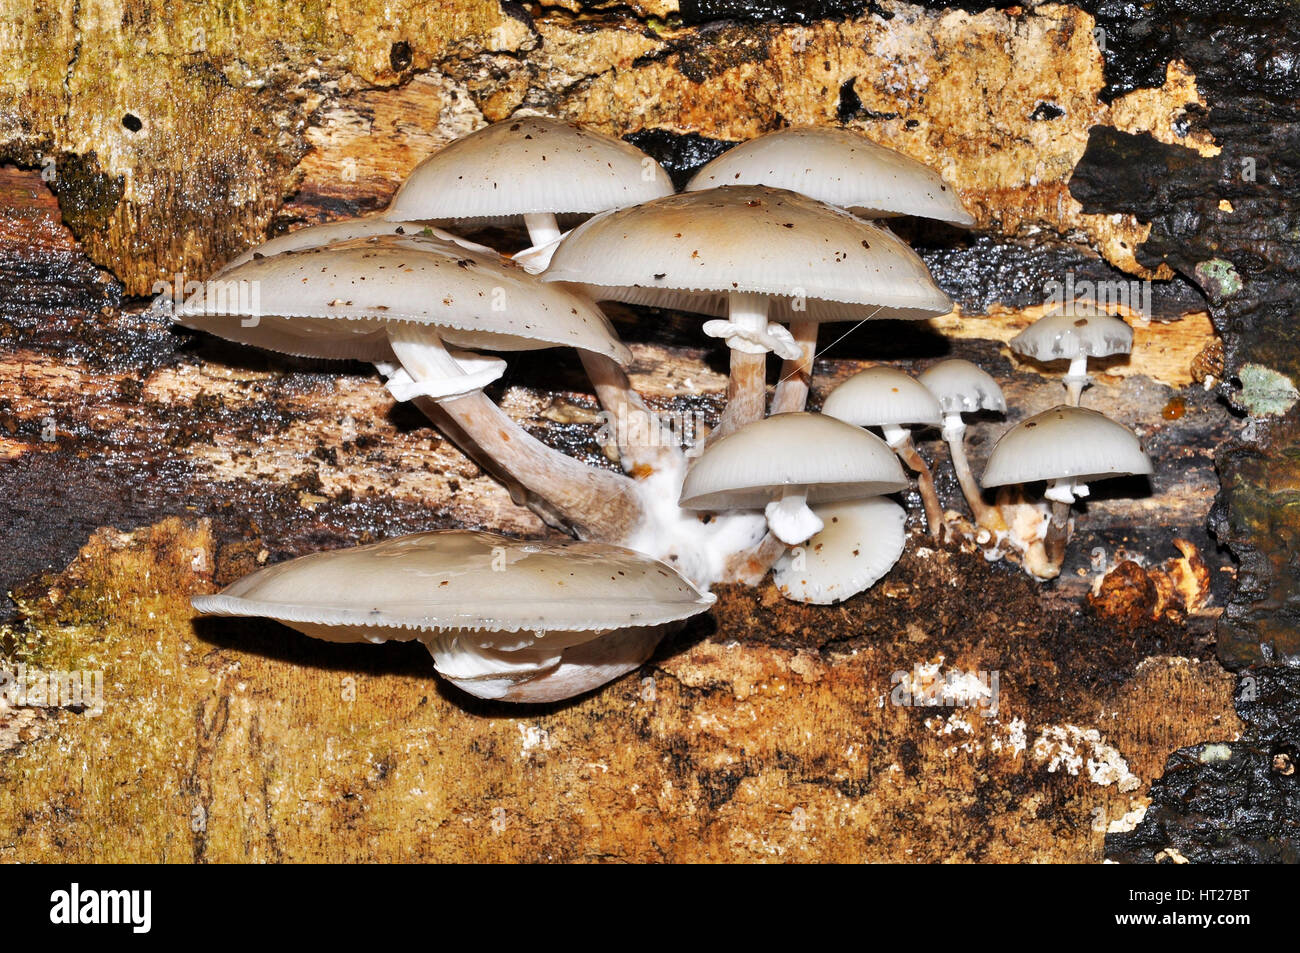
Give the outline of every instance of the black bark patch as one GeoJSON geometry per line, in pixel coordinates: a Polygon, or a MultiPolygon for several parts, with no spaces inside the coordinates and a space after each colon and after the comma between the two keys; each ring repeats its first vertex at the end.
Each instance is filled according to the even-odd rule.
{"type": "Polygon", "coordinates": [[[681,189],[693,174],[702,166],[734,146],[736,142],[708,138],[695,133],[679,134],[663,129],[646,129],[624,136],[625,140],[656,160],[668,173],[676,188],[681,189]]]}

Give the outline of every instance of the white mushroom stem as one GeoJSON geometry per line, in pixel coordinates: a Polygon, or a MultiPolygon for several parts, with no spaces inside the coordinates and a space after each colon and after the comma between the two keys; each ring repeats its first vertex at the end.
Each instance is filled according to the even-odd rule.
{"type": "Polygon", "coordinates": [[[626,373],[617,363],[605,355],[580,349],[580,357],[602,407],[614,417],[615,435],[621,464],[626,471],[639,478],[669,467],[681,468],[683,454],[672,433],[644,403],[643,399],[632,387],[626,373]]]}
{"type": "MultiPolygon", "coordinates": [[[[529,494],[528,505],[548,522],[590,540],[621,543],[633,538],[644,521],[644,511],[631,480],[619,474],[590,467],[537,441],[480,391],[475,388],[466,393],[432,398],[440,409],[448,415],[468,439],[529,494]]],[[[434,328],[410,323],[389,324],[389,341],[404,369],[415,381],[441,384],[443,380],[465,375],[459,364],[448,354],[434,328]]],[[[415,401],[419,407],[428,398],[415,401]]],[[[443,393],[450,388],[439,386],[443,393]]]]}
{"type": "Polygon", "coordinates": [[[800,486],[787,487],[778,499],[766,504],[765,513],[771,533],[777,538],[787,545],[799,545],[824,528],[823,522],[808,506],[806,496],[808,488],[800,486]]]}
{"type": "Polygon", "coordinates": [[[787,545],[769,531],[758,544],[748,550],[737,553],[728,560],[726,569],[725,580],[749,586],[757,586],[771,568],[787,549],[787,545]]]}
{"type": "Polygon", "coordinates": [[[1050,514],[1044,544],[1048,565],[1048,575],[1039,574],[1041,578],[1054,578],[1058,576],[1063,563],[1070,530],[1070,517],[1071,507],[1078,497],[1088,496],[1089,486],[1067,479],[1049,480],[1043,497],[1051,502],[1050,514]]]}
{"type": "Polygon", "coordinates": [[[815,321],[799,321],[790,323],[789,329],[794,340],[802,352],[798,358],[783,362],[780,379],[777,385],[771,407],[771,414],[801,411],[805,409],[813,372],[813,365],[819,326],[815,321]]]}
{"type": "Polygon", "coordinates": [[[921,497],[926,518],[928,531],[933,538],[938,539],[943,525],[943,510],[938,497],[931,470],[912,442],[910,430],[897,425],[883,425],[882,430],[883,436],[888,444],[905,464],[917,474],[918,491],[921,497]]]}
{"type": "Polygon", "coordinates": [[[527,213],[523,217],[531,241],[534,247],[548,244],[559,238],[561,233],[555,214],[551,213],[527,213]]]}
{"type": "Polygon", "coordinates": [[[964,449],[964,434],[967,427],[959,414],[944,414],[942,435],[948,445],[955,474],[978,526],[993,530],[1005,530],[1005,522],[996,507],[990,506],[984,502],[981,489],[970,468],[964,449]]]}
{"type": "Polygon", "coordinates": [[[1072,358],[1064,380],[1067,390],[1067,401],[1070,406],[1079,406],[1083,389],[1088,385],[1090,379],[1087,374],[1088,355],[1080,354],[1072,358]]]}
{"type": "MultiPolygon", "coordinates": [[[[744,348],[733,345],[731,349],[730,376],[726,404],[719,426],[710,436],[710,440],[715,440],[763,417],[766,409],[766,363],[767,350],[754,346],[744,348]]],[[[729,294],[728,321],[757,336],[766,332],[769,300],[766,295],[736,292],[729,294]]]]}

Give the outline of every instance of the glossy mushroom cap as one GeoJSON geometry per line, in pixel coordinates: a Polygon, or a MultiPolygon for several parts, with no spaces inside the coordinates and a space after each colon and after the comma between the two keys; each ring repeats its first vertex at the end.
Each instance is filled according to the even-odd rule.
{"type": "Polygon", "coordinates": [[[680,499],[681,507],[696,510],[761,509],[789,488],[807,487],[807,501],[814,503],[883,495],[905,489],[909,483],[894,452],[878,436],[823,414],[789,413],[763,418],[716,441],[694,462],[684,481],[680,499]]]}
{"type": "Polygon", "coordinates": [[[456,243],[425,236],[383,235],[252,259],[209,282],[177,308],[178,323],[234,341],[300,356],[382,361],[393,358],[384,328],[393,321],[436,327],[442,340],[453,346],[508,351],[570,346],[597,352],[625,365],[631,355],[617,338],[607,318],[590,303],[560,287],[546,285],[494,252],[476,252],[456,243]]]}
{"type": "Polygon", "coordinates": [[[918,380],[936,397],[945,415],[972,413],[982,410],[1006,413],[1006,402],[1002,390],[993,377],[971,362],[959,359],[950,359],[935,364],[919,375],[918,380]]]}
{"type": "Polygon", "coordinates": [[[453,142],[419,164],[398,191],[384,216],[391,219],[442,221],[473,218],[488,223],[513,220],[525,214],[593,213],[641,203],[674,192],[670,178],[655,161],[627,143],[563,121],[540,117],[525,117],[496,123],[453,142]]]}
{"type": "Polygon", "coordinates": [[[700,169],[686,186],[687,192],[730,185],[764,185],[788,189],[865,216],[912,215],[968,226],[975,221],[939,174],[916,160],[851,131],[837,128],[804,126],[781,130],[735,146],[700,169]]]}
{"type": "Polygon", "coordinates": [[[419,223],[387,220],[376,217],[356,219],[349,219],[304,227],[274,238],[246,251],[226,264],[214,277],[221,276],[247,262],[280,254],[285,252],[320,247],[344,241],[385,235],[430,237],[478,252],[493,253],[491,248],[459,237],[448,232],[419,223]]]}
{"type": "Polygon", "coordinates": [[[737,186],[675,195],[594,217],[562,240],[541,280],[581,284],[597,299],[677,308],[712,315],[726,314],[728,295],[736,292],[772,295],[771,320],[787,322],[883,318],[924,319],[951,311],[951,300],[934,284],[923,261],[898,238],[846,212],[791,192],[759,186],[737,186]]]}
{"type": "Polygon", "coordinates": [[[861,427],[917,425],[939,426],[942,414],[938,399],[922,384],[903,371],[884,365],[877,365],[859,372],[834,389],[823,404],[822,413],[861,427]]]}
{"type": "Polygon", "coordinates": [[[818,505],[814,510],[825,526],[805,543],[799,552],[786,552],[774,566],[774,582],[782,595],[799,602],[821,605],[838,603],[870,587],[887,573],[902,554],[906,538],[904,509],[892,500],[880,497],[818,505]]]}
{"type": "Polygon", "coordinates": [[[505,633],[567,631],[593,632],[631,626],[653,626],[684,619],[707,609],[715,598],[697,589],[664,563],[622,547],[578,541],[529,541],[470,531],[436,531],[403,536],[368,545],[311,554],[259,570],[215,594],[193,598],[194,608],[208,615],[259,616],[319,628],[311,634],[337,641],[381,641],[446,630],[505,633]]]}
{"type": "Polygon", "coordinates": [[[987,487],[1055,480],[1068,480],[1078,485],[1104,478],[1125,475],[1148,475],[1154,472],[1152,463],[1135,435],[1124,426],[1095,411],[1072,406],[1058,406],[1019,423],[1000,438],[990,454],[982,482],[987,487]]]}
{"type": "Polygon", "coordinates": [[[1070,360],[1080,357],[1103,357],[1120,353],[1131,353],[1133,344],[1133,330],[1122,318],[1104,312],[1091,305],[1077,304],[1045,316],[1017,335],[1010,342],[1010,348],[1020,354],[1039,361],[1070,360]]]}

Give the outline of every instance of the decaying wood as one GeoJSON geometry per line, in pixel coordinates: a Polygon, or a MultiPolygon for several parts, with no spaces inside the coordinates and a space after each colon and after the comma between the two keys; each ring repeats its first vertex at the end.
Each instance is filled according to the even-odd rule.
{"type": "MultiPolygon", "coordinates": [[[[33,20],[5,21],[23,53],[0,74],[0,155],[21,165],[0,169],[0,582],[14,602],[0,636],[5,665],[104,671],[105,712],[27,706],[0,711],[0,859],[146,860],[569,859],[1101,860],[1108,830],[1130,860],[1152,860],[1160,846],[1138,823],[1153,793],[1162,825],[1179,813],[1178,792],[1159,778],[1173,750],[1221,740],[1247,765],[1267,746],[1258,707],[1234,714],[1234,680],[1212,655],[1220,608],[1239,592],[1235,566],[1205,528],[1216,493],[1215,448],[1234,446],[1235,541],[1267,536],[1269,459],[1250,442],[1260,423],[1234,417],[1202,380],[1221,385],[1249,359],[1290,368],[1223,318],[1223,270],[1196,271],[1205,251],[1159,255],[1186,224],[1124,194],[1098,194],[1097,157],[1131,140],[1154,143],[1170,181],[1213,166],[1227,143],[1203,117],[1238,95],[1192,43],[1129,77],[1099,46],[1089,4],[970,13],[893,3],[813,22],[696,24],[673,3],[549,6],[529,14],[488,2],[371,6],[334,0],[317,23],[254,3],[236,33],[204,11],[147,3],[148,16],[64,5],[33,20]],[[1103,281],[1156,276],[1154,314],[1137,324],[1133,358],[1105,362],[1083,400],[1138,431],[1158,464],[1154,479],[1101,486],[1079,515],[1062,580],[1045,587],[974,552],[928,539],[913,494],[908,549],[899,566],[867,594],[833,609],[787,604],[772,587],[723,589],[716,611],[667,642],[643,671],[565,705],[523,710],[481,704],[437,682],[422,648],[327,646],[268,623],[193,619],[186,599],[281,558],[415,530],[467,525],[535,536],[548,530],[408,407],[396,407],[369,367],[277,358],[164,326],[136,300],[159,280],[203,276],[271,230],[378,209],[416,161],[456,136],[523,107],[574,119],[672,152],[748,137],[788,122],[842,122],[942,169],[980,219],[972,236],[899,224],[961,307],[937,321],[823,328],[809,405],[873,359],[916,369],[943,355],[975,359],[1005,384],[1010,415],[973,421],[967,444],[977,474],[998,433],[1061,399],[1057,369],[1019,361],[1004,344],[1044,310],[1044,282],[1067,271],[1103,281]],[[923,701],[936,676],[997,673],[999,710],[900,704],[899,686],[923,701]]],[[[654,410],[716,422],[727,383],[725,351],[670,314],[610,309],[635,358],[629,377],[654,410]]],[[[518,356],[494,392],[504,410],[545,443],[614,470],[598,438],[597,403],[575,355],[518,356]]],[[[923,439],[945,507],[965,509],[943,447],[923,439]]],[[[1262,555],[1246,583],[1265,605],[1271,584],[1262,555]]]]}

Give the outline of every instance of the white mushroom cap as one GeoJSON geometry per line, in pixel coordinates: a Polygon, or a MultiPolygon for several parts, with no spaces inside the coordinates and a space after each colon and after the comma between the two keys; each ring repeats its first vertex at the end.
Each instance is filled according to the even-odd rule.
{"type": "Polygon", "coordinates": [[[884,365],[877,365],[859,372],[834,389],[823,404],[822,413],[861,427],[915,425],[939,426],[942,413],[938,400],[924,385],[901,370],[884,365]]]}
{"type": "Polygon", "coordinates": [[[808,126],[794,127],[768,134],[733,147],[701,168],[685,187],[688,192],[731,185],[757,184],[792,190],[824,202],[871,217],[887,215],[914,215],[962,225],[972,225],[975,220],[962,206],[954,190],[945,183],[941,175],[916,160],[846,129],[808,126]]]}
{"type": "Polygon", "coordinates": [[[894,501],[881,497],[820,505],[814,510],[825,526],[797,551],[786,551],[774,566],[774,581],[779,591],[788,598],[803,603],[826,605],[840,602],[870,587],[887,573],[902,554],[905,542],[905,510],[894,501]]]}
{"type": "Polygon", "coordinates": [[[991,375],[969,361],[958,359],[948,359],[935,364],[919,375],[918,379],[938,400],[944,415],[971,413],[983,410],[1005,413],[1006,408],[1005,398],[1000,387],[991,375]]]}
{"type": "Polygon", "coordinates": [[[923,261],[897,237],[846,212],[791,192],[759,186],[735,186],[676,195],[593,217],[562,240],[541,280],[582,284],[594,298],[677,308],[713,315],[726,314],[728,294],[739,292],[772,295],[770,320],[786,322],[884,318],[925,318],[950,312],[951,300],[934,284],[923,261]]]}
{"type": "Polygon", "coordinates": [[[251,260],[207,283],[176,310],[178,323],[235,341],[301,356],[383,361],[393,358],[384,329],[389,322],[410,322],[437,328],[441,338],[451,346],[507,351],[569,346],[601,353],[624,365],[631,356],[600,309],[563,288],[540,283],[521,268],[492,252],[478,252],[433,237],[386,235],[297,250],[251,260]]]}
{"type": "MultiPolygon", "coordinates": [[[[662,562],[621,547],[591,542],[518,540],[482,532],[440,531],[414,534],[362,546],[308,555],[259,570],[214,595],[194,597],[194,608],[209,615],[269,617],[333,641],[381,641],[412,638],[430,632],[495,633],[599,632],[617,628],[654,626],[685,619],[707,609],[715,601],[662,562]]],[[[499,647],[517,643],[493,641],[499,647]]]]}
{"type": "Polygon", "coordinates": [[[1121,318],[1104,312],[1091,305],[1077,304],[1052,313],[1041,318],[1010,341],[1010,347],[1018,353],[1039,361],[1070,360],[1080,357],[1103,357],[1119,353],[1131,353],[1133,344],[1133,329],[1121,318]]]}
{"type": "Polygon", "coordinates": [[[905,489],[909,482],[895,454],[884,441],[869,432],[824,415],[800,412],[780,414],[758,420],[718,440],[695,460],[684,481],[679,505],[694,510],[761,509],[788,489],[806,487],[808,502],[825,502],[887,494],[905,489]]]}
{"type": "Polygon", "coordinates": [[[421,235],[453,243],[470,250],[487,253],[493,252],[488,247],[459,237],[448,232],[419,223],[386,220],[382,218],[372,217],[346,220],[303,227],[265,242],[244,252],[228,263],[212,277],[221,276],[247,262],[287,252],[325,246],[347,240],[384,235],[421,235]]]}
{"type": "Polygon", "coordinates": [[[630,144],[566,122],[542,117],[525,117],[499,122],[453,142],[420,163],[398,191],[384,216],[392,219],[427,220],[481,219],[486,223],[512,220],[524,214],[592,213],[641,203],[674,192],[670,178],[655,161],[630,144]]]}
{"type": "Polygon", "coordinates": [[[1125,475],[1150,475],[1153,471],[1152,462],[1143,450],[1137,437],[1124,426],[1095,411],[1063,405],[1039,414],[1018,424],[1001,437],[990,454],[982,482],[985,487],[1028,483],[1045,480],[1068,480],[1075,484],[1084,484],[1102,478],[1125,475]]]}

